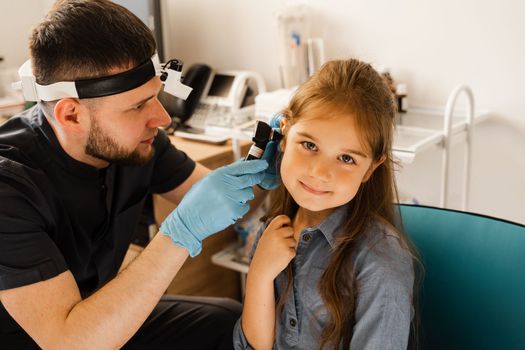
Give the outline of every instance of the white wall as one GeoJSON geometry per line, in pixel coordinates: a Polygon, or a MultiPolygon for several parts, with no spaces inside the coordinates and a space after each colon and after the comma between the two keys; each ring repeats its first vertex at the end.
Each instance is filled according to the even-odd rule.
{"type": "Polygon", "coordinates": [[[0,1],[0,21],[1,25],[0,36],[0,55],[5,59],[1,64],[2,67],[17,67],[23,63],[28,57],[28,39],[32,28],[42,17],[45,13],[48,4],[42,0],[22,0],[18,1],[0,1]]]}
{"type": "MultiPolygon", "coordinates": [[[[461,1],[381,0],[364,1],[350,0],[285,1],[227,0],[165,0],[165,23],[169,36],[166,41],[168,55],[184,59],[187,65],[202,61],[220,69],[253,69],[262,73],[271,89],[280,87],[278,69],[277,30],[273,12],[284,4],[306,4],[314,9],[313,33],[324,38],[327,58],[355,56],[370,62],[389,66],[396,80],[408,82],[410,103],[424,106],[444,106],[449,92],[459,83],[468,83],[475,93],[477,109],[492,111],[492,119],[477,126],[474,138],[473,173],[471,181],[470,210],[525,223],[525,156],[525,88],[525,46],[523,36],[525,32],[525,3],[519,0],[487,1],[465,0],[461,1]]],[[[420,155],[413,164],[404,167],[398,177],[400,189],[426,204],[437,205],[439,201],[440,152],[436,147],[420,155]]],[[[459,208],[462,145],[456,145],[451,180],[451,207],[459,208]]]]}
{"type": "MultiPolygon", "coordinates": [[[[525,45],[523,39],[525,24],[521,19],[525,13],[525,2],[514,0],[491,1],[487,0],[440,1],[406,0],[312,0],[308,1],[250,0],[164,0],[167,41],[167,53],[174,57],[182,58],[188,67],[191,63],[204,62],[220,69],[252,69],[261,72],[271,90],[281,85],[278,73],[277,31],[272,12],[286,3],[304,3],[314,8],[313,33],[325,39],[326,54],[328,58],[353,56],[390,67],[395,79],[409,83],[409,98],[412,104],[439,106],[444,104],[450,90],[459,83],[468,83],[474,90],[478,108],[492,111],[493,119],[479,125],[475,132],[471,203],[471,210],[525,223],[525,187],[523,179],[525,172],[525,108],[523,88],[525,80],[525,45]]],[[[51,4],[52,0],[21,0],[17,1],[0,1],[0,54],[6,58],[0,67],[18,67],[27,57],[27,38],[32,27],[51,4]]],[[[439,149],[431,149],[420,155],[413,164],[402,169],[398,177],[401,190],[428,204],[438,204],[439,165],[440,155],[439,149]]],[[[456,151],[451,187],[452,207],[457,207],[458,200],[461,158],[456,151]]]]}
{"type": "Polygon", "coordinates": [[[49,0],[22,0],[18,1],[0,1],[0,56],[4,58],[4,61],[0,62],[0,99],[13,93],[11,89],[11,83],[17,79],[17,69],[28,57],[28,39],[32,28],[43,16],[49,6],[49,0]]]}

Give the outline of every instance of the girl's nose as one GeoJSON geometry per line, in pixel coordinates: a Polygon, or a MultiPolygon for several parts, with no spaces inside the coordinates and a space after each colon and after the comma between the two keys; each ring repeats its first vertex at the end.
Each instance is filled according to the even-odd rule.
{"type": "Polygon", "coordinates": [[[327,182],[331,180],[332,175],[330,167],[327,160],[322,159],[322,157],[317,157],[311,161],[309,168],[309,176],[323,182],[327,182]]]}

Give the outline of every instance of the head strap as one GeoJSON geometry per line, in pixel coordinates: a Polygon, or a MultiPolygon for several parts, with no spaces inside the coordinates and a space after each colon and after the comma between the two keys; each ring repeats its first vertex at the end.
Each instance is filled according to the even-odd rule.
{"type": "MultiPolygon", "coordinates": [[[[144,84],[154,77],[159,76],[164,72],[159,62],[157,52],[151,58],[131,69],[117,74],[94,78],[72,81],[63,81],[45,85],[41,85],[37,83],[32,71],[31,60],[27,60],[19,69],[20,81],[13,83],[13,88],[23,91],[24,98],[28,101],[52,101],[64,98],[77,98],[81,99],[86,98],[102,97],[117,94],[134,89],[144,84]]],[[[185,99],[187,96],[176,96],[185,99]]],[[[180,80],[180,71],[177,79],[180,80]]]]}

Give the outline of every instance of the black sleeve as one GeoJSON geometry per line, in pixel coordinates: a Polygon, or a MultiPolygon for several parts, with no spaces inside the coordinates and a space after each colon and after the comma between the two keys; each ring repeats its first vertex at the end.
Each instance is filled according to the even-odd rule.
{"type": "Polygon", "coordinates": [[[159,130],[159,133],[155,141],[155,164],[150,188],[153,193],[165,193],[177,187],[185,181],[191,174],[195,168],[195,162],[182,151],[178,150],[174,145],[172,145],[167,135],[163,130],[159,130]]]}
{"type": "Polygon", "coordinates": [[[64,258],[46,230],[49,226],[49,220],[44,219],[49,209],[45,199],[35,184],[26,173],[17,170],[17,166],[5,167],[6,162],[14,162],[4,159],[0,159],[2,164],[0,171],[0,290],[9,289],[38,282],[54,277],[68,269],[64,258]]]}

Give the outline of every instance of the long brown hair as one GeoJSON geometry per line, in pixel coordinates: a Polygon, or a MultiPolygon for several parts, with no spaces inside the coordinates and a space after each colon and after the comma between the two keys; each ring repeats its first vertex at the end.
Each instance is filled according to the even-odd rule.
{"type": "MultiPolygon", "coordinates": [[[[397,191],[394,179],[394,162],[392,156],[392,146],[394,129],[395,106],[392,94],[382,77],[370,65],[355,59],[328,61],[306,82],[301,85],[282,114],[291,126],[301,117],[306,109],[320,105],[354,116],[358,130],[362,135],[362,140],[371,153],[373,163],[385,159],[375,170],[369,179],[361,185],[355,196],[347,206],[346,219],[340,230],[336,247],[319,284],[319,290],[330,316],[328,322],[321,335],[320,348],[329,346],[335,349],[349,347],[353,331],[357,287],[351,257],[358,239],[372,220],[380,220],[393,228],[397,227],[401,243],[413,258],[415,267],[419,259],[415,250],[399,227],[399,221],[393,206],[397,199],[397,191]]],[[[283,185],[273,193],[271,208],[267,220],[284,213],[293,219],[299,207],[283,185]]],[[[290,265],[287,270],[288,283],[285,293],[279,298],[277,310],[282,310],[282,304],[291,284],[292,275],[290,265]]]]}

